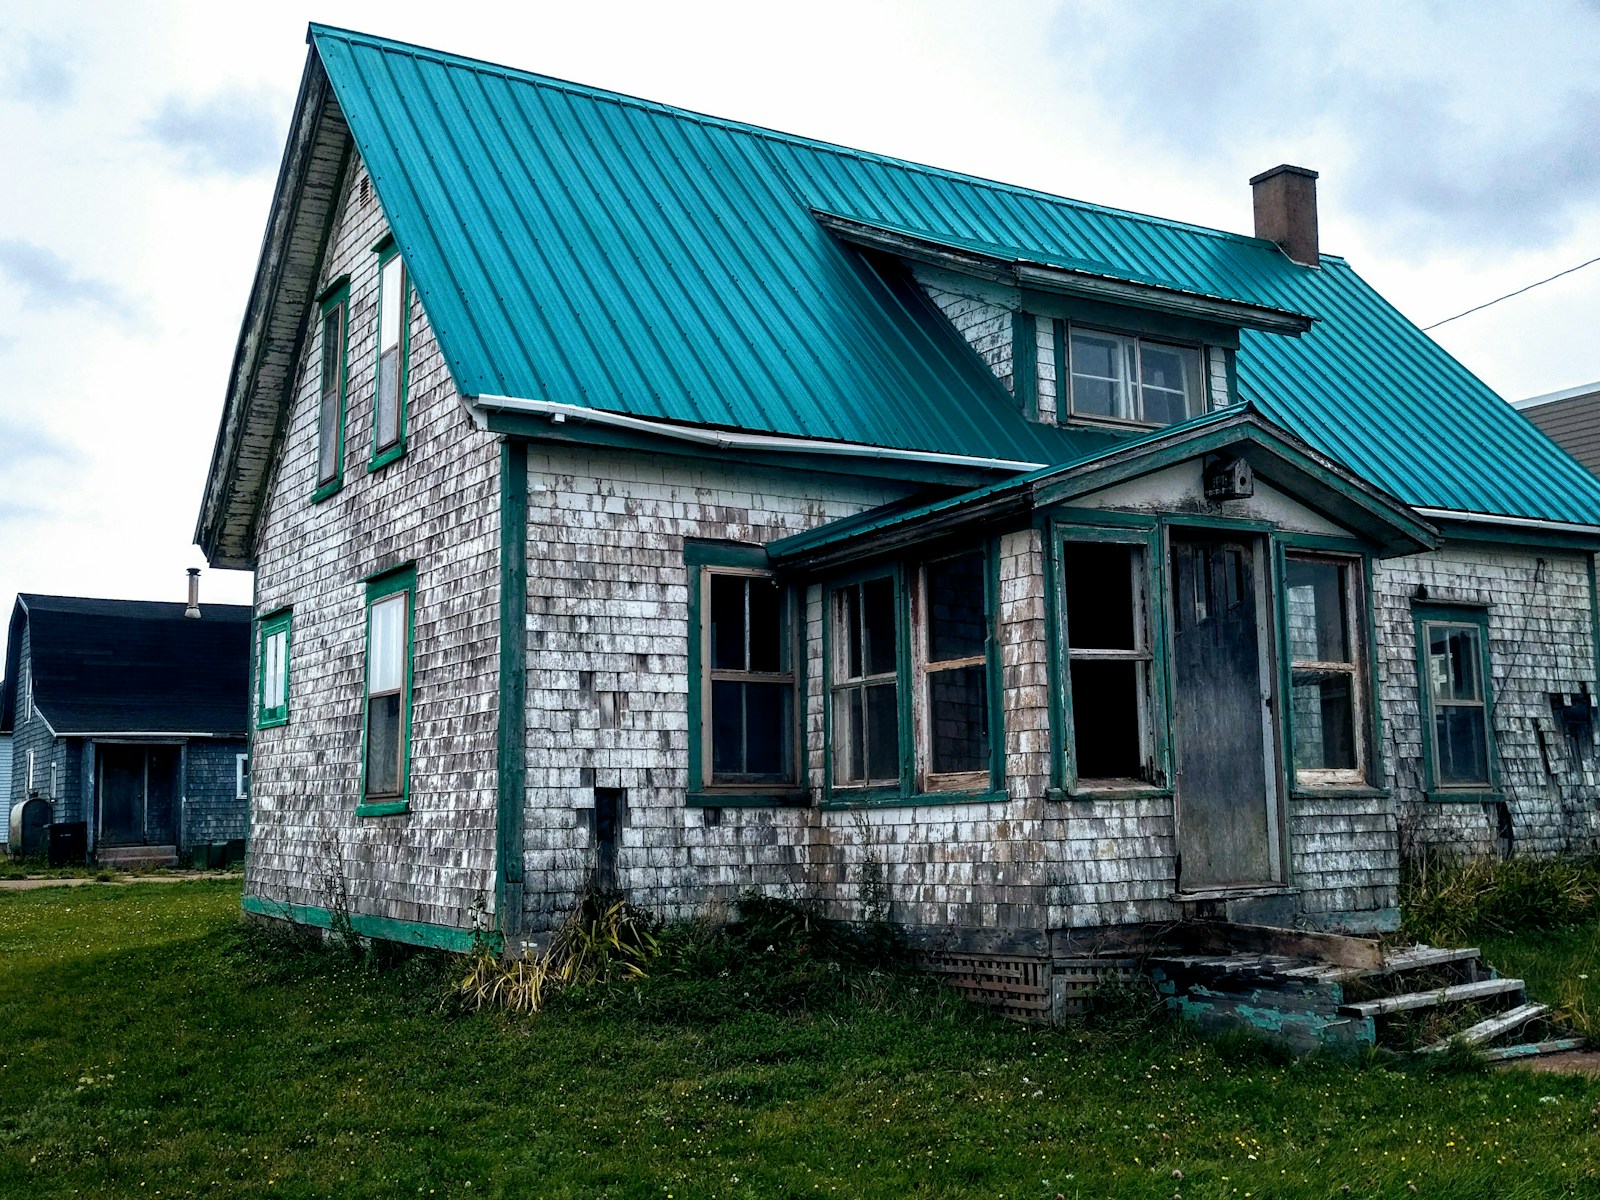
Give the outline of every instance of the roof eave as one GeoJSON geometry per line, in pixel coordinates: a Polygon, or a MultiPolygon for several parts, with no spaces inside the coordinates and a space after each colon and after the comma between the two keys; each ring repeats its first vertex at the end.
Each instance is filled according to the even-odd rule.
{"type": "Polygon", "coordinates": [[[1049,264],[988,254],[814,209],[813,216],[823,227],[841,239],[861,247],[890,253],[905,259],[1004,284],[1147,309],[1236,327],[1294,336],[1310,331],[1315,319],[1304,314],[1049,264]]]}

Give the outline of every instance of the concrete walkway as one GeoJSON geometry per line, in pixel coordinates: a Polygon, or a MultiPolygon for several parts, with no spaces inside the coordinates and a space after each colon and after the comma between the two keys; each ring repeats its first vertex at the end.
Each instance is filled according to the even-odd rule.
{"type": "Polygon", "coordinates": [[[88,885],[123,886],[148,883],[181,883],[195,880],[242,879],[242,875],[232,872],[186,872],[157,875],[127,875],[103,881],[92,877],[46,878],[32,878],[0,880],[0,891],[25,891],[55,887],[72,887],[88,885]]]}

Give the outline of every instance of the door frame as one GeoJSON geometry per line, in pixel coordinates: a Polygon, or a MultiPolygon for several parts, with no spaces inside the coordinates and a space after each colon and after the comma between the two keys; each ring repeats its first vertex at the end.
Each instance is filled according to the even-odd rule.
{"type": "MultiPolygon", "coordinates": [[[[90,824],[94,847],[103,843],[103,763],[99,748],[103,745],[134,746],[145,748],[160,746],[178,747],[177,781],[173,802],[173,824],[174,844],[181,849],[184,844],[184,815],[186,806],[187,756],[187,740],[180,738],[101,737],[93,739],[92,788],[93,819],[90,824]]],[[[144,806],[141,816],[141,838],[148,839],[149,760],[146,752],[145,761],[144,806]]],[[[148,845],[148,840],[137,843],[114,843],[148,845]]]]}
{"type": "MultiPolygon", "coordinates": [[[[1266,878],[1257,883],[1187,892],[1180,873],[1176,890],[1178,895],[1259,891],[1263,888],[1281,889],[1289,886],[1286,799],[1283,746],[1278,716],[1281,703],[1277,648],[1278,555],[1274,553],[1274,530],[1266,523],[1170,519],[1162,521],[1160,544],[1163,563],[1162,622],[1169,649],[1176,638],[1176,579],[1171,567],[1174,530],[1186,534],[1247,541],[1250,545],[1257,618],[1257,672],[1260,687],[1263,755],[1262,766],[1266,806],[1268,859],[1266,878]]],[[[1178,689],[1175,656],[1169,651],[1164,665],[1170,709],[1167,719],[1172,730],[1172,768],[1175,854],[1181,856],[1184,844],[1181,777],[1183,748],[1176,737],[1176,712],[1183,699],[1178,689]]]]}

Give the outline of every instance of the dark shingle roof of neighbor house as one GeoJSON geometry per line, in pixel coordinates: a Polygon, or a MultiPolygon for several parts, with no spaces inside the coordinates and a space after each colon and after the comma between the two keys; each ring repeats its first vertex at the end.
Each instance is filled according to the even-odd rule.
{"type": "MultiPolygon", "coordinates": [[[[17,681],[22,627],[27,624],[35,706],[57,735],[139,733],[244,736],[249,712],[250,607],[202,603],[200,619],[184,618],[185,604],[20,594],[12,616],[6,668],[8,681],[17,681]]],[[[17,722],[14,682],[4,688],[0,727],[11,729],[17,722]]]]}

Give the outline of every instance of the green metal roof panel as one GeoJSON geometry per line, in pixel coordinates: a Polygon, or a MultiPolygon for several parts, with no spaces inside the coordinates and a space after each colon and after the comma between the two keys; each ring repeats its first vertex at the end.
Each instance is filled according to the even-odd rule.
{"type": "Polygon", "coordinates": [[[1298,266],[1263,240],[1142,216],[851,150],[349,32],[312,26],[313,40],[460,391],[556,401],[652,419],[1036,463],[1071,462],[1116,443],[1116,434],[1033,424],[918,290],[834,238],[815,221],[813,210],[1036,261],[1319,318],[1312,331],[1296,339],[1244,330],[1238,358],[1239,391],[1265,414],[1383,488],[1416,505],[1600,524],[1600,484],[1372,291],[1340,258],[1325,258],[1320,271],[1298,266]]]}

